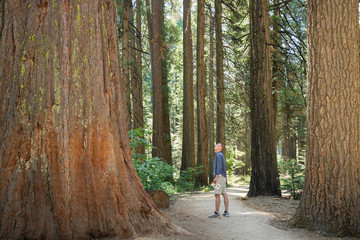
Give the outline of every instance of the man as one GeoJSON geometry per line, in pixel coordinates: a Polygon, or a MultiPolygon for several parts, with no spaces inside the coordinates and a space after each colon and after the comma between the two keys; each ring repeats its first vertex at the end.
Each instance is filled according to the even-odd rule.
{"type": "Polygon", "coordinates": [[[208,216],[210,217],[208,218],[220,218],[219,210],[220,204],[220,194],[222,194],[224,199],[225,210],[223,214],[221,214],[225,217],[229,217],[228,206],[229,208],[229,203],[228,196],[226,192],[226,169],[225,158],[222,152],[223,148],[224,148],[223,144],[219,143],[217,143],[214,148],[216,155],[214,161],[214,180],[213,180],[215,199],[215,210],[213,214],[208,216]]]}

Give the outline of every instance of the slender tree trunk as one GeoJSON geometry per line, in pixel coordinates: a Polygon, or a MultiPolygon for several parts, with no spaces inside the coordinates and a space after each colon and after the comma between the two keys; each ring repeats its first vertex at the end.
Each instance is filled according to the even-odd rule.
{"type": "MultiPolygon", "coordinates": [[[[248,128],[250,127],[246,127],[245,132],[245,138],[246,136],[245,143],[245,164],[243,174],[245,175],[249,175],[250,173],[249,169],[251,168],[251,130],[248,128]]],[[[246,126],[248,126],[250,125],[250,117],[248,113],[246,116],[246,126]]]]}
{"type": "Polygon", "coordinates": [[[199,186],[208,185],[208,180],[209,152],[208,143],[207,118],[205,100],[206,95],[205,82],[205,64],[204,55],[205,51],[204,47],[205,37],[205,0],[198,0],[197,30],[197,48],[196,52],[197,56],[197,111],[198,133],[197,166],[203,166],[203,173],[200,174],[197,183],[199,186]]]}
{"type": "Polygon", "coordinates": [[[210,4],[209,9],[210,26],[209,24],[210,31],[210,41],[209,46],[210,44],[209,69],[209,92],[208,96],[209,102],[209,109],[208,113],[209,125],[208,131],[209,129],[209,182],[210,184],[213,180],[213,161],[215,156],[214,153],[215,138],[214,119],[215,114],[214,107],[214,52],[214,18],[212,12],[212,8],[210,4]]]}
{"type": "MultiPolygon", "coordinates": [[[[295,131],[292,127],[292,119],[294,114],[290,104],[286,102],[284,107],[283,108],[282,113],[283,117],[282,124],[282,156],[284,160],[297,159],[296,156],[296,136],[295,131]]],[[[285,94],[285,98],[286,100],[286,92],[285,94]]]]}
{"type": "Polygon", "coordinates": [[[360,237],[360,168],[359,145],[359,95],[360,91],[359,86],[360,71],[359,66],[359,4],[358,0],[341,1],[337,0],[331,1],[309,0],[307,16],[308,22],[308,69],[307,146],[305,182],[303,195],[293,221],[297,226],[304,227],[329,235],[340,236],[346,236],[351,235],[360,237]]]}
{"type": "Polygon", "coordinates": [[[304,114],[300,114],[298,117],[297,137],[298,141],[298,152],[299,160],[305,161],[306,141],[306,131],[305,133],[306,125],[306,115],[304,114]]]}
{"type": "MultiPolygon", "coordinates": [[[[222,28],[222,5],[221,0],[215,0],[215,19],[216,41],[216,74],[217,80],[216,78],[217,96],[217,111],[216,134],[216,143],[222,143],[225,147],[225,97],[224,95],[225,91],[224,80],[223,57],[223,51],[222,28]]],[[[226,157],[226,148],[223,149],[223,153],[226,157]]]]}
{"type": "Polygon", "coordinates": [[[0,156],[0,239],[52,239],[135,238],[140,235],[157,233],[168,234],[178,230],[163,215],[155,206],[143,188],[132,163],[128,136],[129,122],[125,101],[124,87],[121,83],[120,61],[116,27],[116,13],[114,1],[42,1],[37,4],[21,4],[17,1],[0,1],[0,43],[0,156]]]}
{"type": "Polygon", "coordinates": [[[279,177],[277,169],[276,148],[276,134],[275,129],[272,96],[271,65],[269,38],[269,25],[268,0],[250,0],[250,45],[251,49],[250,74],[250,90],[251,94],[250,101],[252,139],[251,144],[251,152],[252,172],[249,192],[247,196],[270,195],[281,195],[280,188],[279,177]]]}
{"type": "Polygon", "coordinates": [[[183,139],[182,143],[183,147],[182,152],[182,157],[181,170],[184,170],[189,167],[196,167],[195,154],[194,119],[194,107],[193,84],[193,67],[192,63],[193,59],[192,50],[191,20],[191,0],[184,0],[183,3],[183,66],[184,70],[183,71],[184,75],[183,77],[184,81],[183,88],[183,105],[184,103],[183,112],[183,139]]]}
{"type": "Polygon", "coordinates": [[[164,0],[161,0],[161,37],[162,35],[161,42],[161,48],[162,56],[161,60],[162,72],[162,76],[163,106],[163,114],[164,136],[165,143],[164,150],[164,158],[169,165],[172,165],[172,156],[171,141],[170,118],[170,114],[169,95],[170,91],[168,85],[168,48],[165,40],[167,34],[165,24],[165,11],[164,0]]]}
{"type": "Polygon", "coordinates": [[[123,0],[123,9],[122,13],[123,25],[123,39],[122,37],[123,43],[122,57],[123,67],[123,73],[122,77],[123,81],[125,97],[125,102],[128,110],[129,118],[129,122],[131,125],[131,101],[130,92],[131,94],[130,73],[129,69],[130,63],[129,65],[130,59],[130,52],[129,41],[130,35],[129,24],[130,12],[131,4],[131,0],[123,0]]]}
{"type": "Polygon", "coordinates": [[[162,67],[161,63],[162,53],[161,19],[161,0],[152,0],[152,41],[152,51],[153,57],[151,58],[152,62],[152,69],[153,109],[153,146],[156,148],[153,148],[152,153],[153,157],[157,157],[161,158],[165,160],[165,148],[164,127],[163,123],[164,115],[163,97],[162,86],[162,67]]]}
{"type": "Polygon", "coordinates": [[[276,6],[272,17],[273,31],[273,49],[272,59],[273,57],[272,64],[272,91],[273,91],[272,95],[274,114],[274,121],[276,137],[276,142],[277,144],[278,122],[278,116],[279,94],[278,95],[279,88],[279,83],[282,76],[280,69],[281,69],[281,52],[280,48],[281,44],[281,39],[280,32],[281,28],[280,21],[280,9],[279,0],[274,0],[274,5],[276,6]]]}
{"type": "MultiPolygon", "coordinates": [[[[142,0],[136,0],[136,23],[135,40],[136,44],[135,59],[135,70],[133,82],[133,89],[132,87],[133,93],[133,122],[134,129],[144,128],[143,113],[143,104],[142,81],[142,23],[141,10],[143,2],[142,0]]],[[[145,149],[142,144],[136,151],[137,153],[141,154],[145,154],[145,149]]]]}

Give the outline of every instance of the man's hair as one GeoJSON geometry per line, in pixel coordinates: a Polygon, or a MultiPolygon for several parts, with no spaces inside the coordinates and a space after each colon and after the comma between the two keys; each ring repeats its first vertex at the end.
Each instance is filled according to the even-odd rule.
{"type": "Polygon", "coordinates": [[[215,144],[221,146],[222,151],[224,149],[224,145],[221,143],[219,143],[215,144]]]}

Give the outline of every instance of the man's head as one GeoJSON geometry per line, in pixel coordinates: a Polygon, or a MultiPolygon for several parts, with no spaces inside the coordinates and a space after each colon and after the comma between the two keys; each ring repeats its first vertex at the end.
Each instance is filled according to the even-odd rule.
{"type": "Polygon", "coordinates": [[[216,153],[223,150],[224,147],[222,143],[217,143],[214,147],[214,149],[216,153]]]}

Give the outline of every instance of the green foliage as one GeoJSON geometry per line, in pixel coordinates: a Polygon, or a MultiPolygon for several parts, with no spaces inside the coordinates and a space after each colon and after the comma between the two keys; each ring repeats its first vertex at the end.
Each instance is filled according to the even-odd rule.
{"type": "Polygon", "coordinates": [[[241,160],[242,157],[244,157],[245,153],[237,150],[233,151],[235,152],[229,151],[227,153],[228,157],[227,155],[226,167],[228,174],[231,175],[233,174],[238,175],[241,173],[241,170],[245,165],[244,161],[241,160]]]}
{"type": "Polygon", "coordinates": [[[290,193],[293,198],[296,199],[300,199],[302,191],[304,184],[304,166],[301,164],[295,159],[291,159],[287,160],[281,159],[278,163],[278,167],[280,171],[281,175],[281,190],[285,190],[286,193],[290,193]]]}
{"type": "Polygon", "coordinates": [[[176,183],[176,188],[178,192],[185,192],[194,191],[196,187],[195,186],[195,177],[204,172],[203,170],[203,166],[199,166],[197,167],[190,167],[185,170],[182,170],[179,178],[177,182],[176,183]]]}
{"type": "Polygon", "coordinates": [[[134,160],[134,165],[140,179],[146,191],[147,190],[163,190],[169,194],[174,193],[174,188],[172,183],[168,181],[172,176],[173,171],[172,167],[163,161],[158,158],[146,158],[141,160],[139,159],[134,160]]]}
{"type": "Polygon", "coordinates": [[[151,150],[153,147],[150,143],[150,136],[152,135],[152,131],[141,128],[132,130],[129,132],[133,161],[136,171],[146,191],[153,190],[164,190],[167,194],[172,195],[176,192],[186,192],[195,190],[195,177],[203,172],[203,166],[193,168],[189,168],[181,172],[181,176],[176,180],[173,179],[174,168],[161,159],[156,157],[151,157],[151,150]],[[143,154],[139,154],[134,150],[143,144],[147,153],[143,154]]]}

